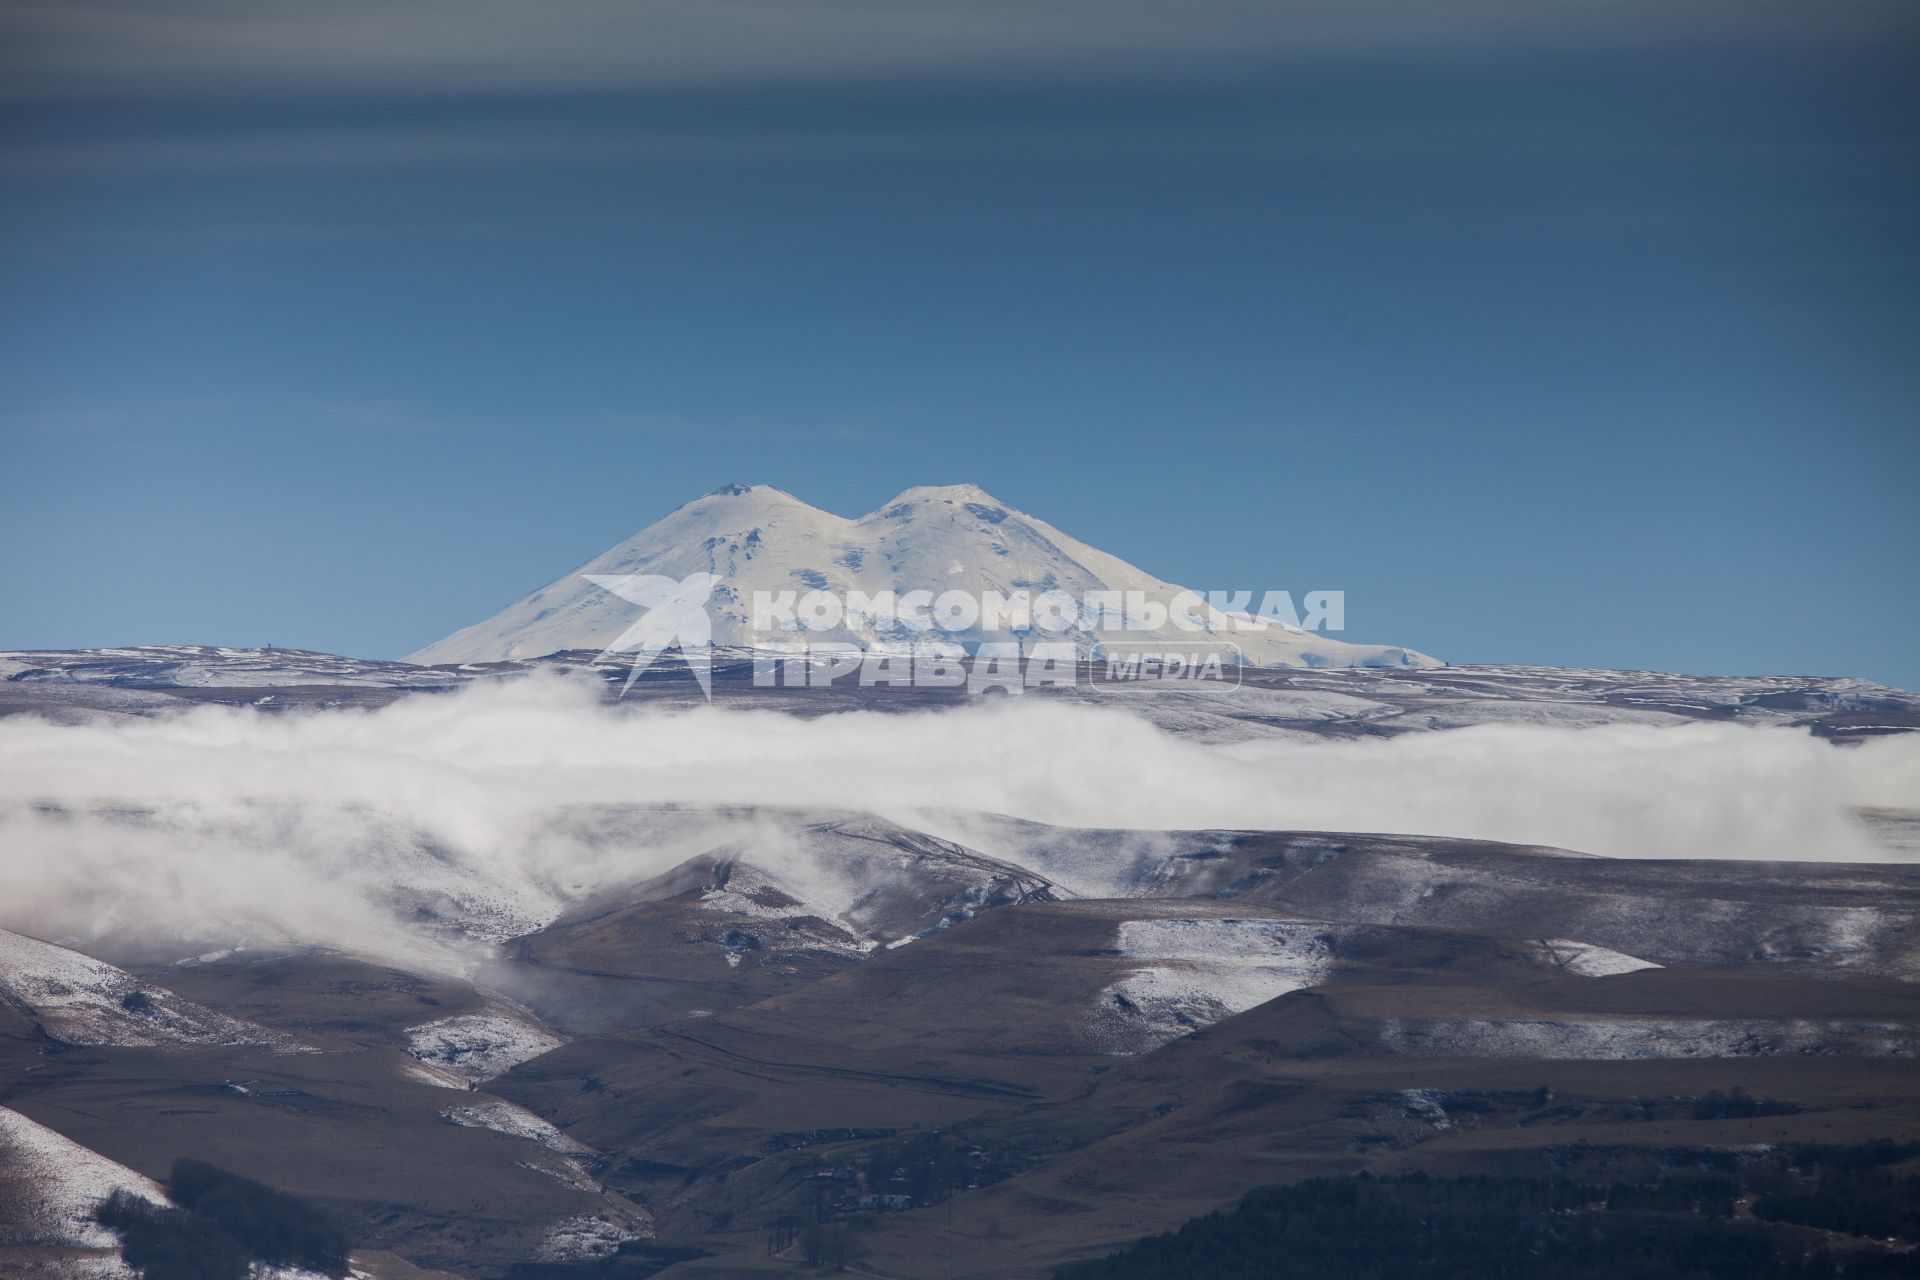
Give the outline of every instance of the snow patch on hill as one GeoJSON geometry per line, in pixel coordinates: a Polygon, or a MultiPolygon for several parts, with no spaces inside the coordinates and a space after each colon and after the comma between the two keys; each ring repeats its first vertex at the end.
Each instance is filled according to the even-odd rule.
{"type": "Polygon", "coordinates": [[[772,922],[782,922],[810,916],[837,926],[849,936],[844,949],[855,952],[867,949],[851,926],[842,921],[833,903],[807,899],[804,888],[791,883],[792,877],[775,878],[757,866],[738,860],[739,848],[726,850],[724,859],[718,866],[715,884],[700,891],[697,901],[703,910],[772,922]]]}
{"type": "Polygon", "coordinates": [[[99,1249],[117,1248],[117,1237],[93,1220],[93,1211],[114,1191],[121,1190],[157,1203],[166,1203],[165,1191],[158,1183],[73,1141],[11,1109],[0,1107],[0,1235],[12,1242],[99,1249]]]}
{"type": "Polygon", "coordinates": [[[489,1098],[478,1102],[444,1108],[440,1113],[443,1118],[463,1127],[478,1127],[533,1142],[549,1150],[570,1155],[593,1154],[592,1148],[567,1136],[554,1126],[528,1110],[503,1100],[489,1098]]]}
{"type": "Polygon", "coordinates": [[[407,1054],[423,1063],[475,1083],[498,1077],[517,1065],[559,1047],[567,1041],[533,1022],[496,1013],[459,1015],[409,1027],[407,1054]]]}
{"type": "Polygon", "coordinates": [[[1913,1028],[1896,1024],[1788,1019],[1784,1020],[1636,1018],[1606,1019],[1390,1019],[1383,1025],[1378,1039],[1388,1051],[1410,1056],[1600,1060],[1676,1058],[1737,1058],[1803,1055],[1910,1057],[1920,1054],[1920,1036],[1913,1028]]]}
{"type": "Polygon", "coordinates": [[[611,1215],[580,1215],[562,1220],[549,1229],[539,1249],[539,1255],[543,1260],[555,1262],[578,1262],[599,1260],[613,1255],[621,1244],[645,1237],[611,1217],[611,1215]]]}
{"type": "Polygon", "coordinates": [[[0,929],[0,1000],[20,1008],[53,1039],[76,1045],[152,1046],[157,1045],[266,1045],[292,1052],[301,1048],[291,1037],[211,1010],[139,979],[119,968],[70,949],[0,929]]]}
{"type": "Polygon", "coordinates": [[[407,1079],[440,1088],[468,1090],[472,1087],[472,1082],[449,1071],[406,1055],[401,1068],[401,1075],[407,1079]]]}
{"type": "Polygon", "coordinates": [[[769,921],[822,920],[845,935],[844,942],[815,930],[803,931],[807,943],[858,954],[937,932],[991,907],[1053,896],[1050,882],[1025,868],[983,855],[955,843],[869,815],[840,815],[824,821],[777,822],[763,816],[752,819],[742,839],[694,861],[711,863],[711,880],[697,899],[704,910],[769,921]]]}
{"type": "Polygon", "coordinates": [[[1656,963],[1576,939],[1542,939],[1540,946],[1541,958],[1548,963],[1579,976],[1601,977],[1664,967],[1656,963]]]}
{"type": "Polygon", "coordinates": [[[1317,922],[1227,919],[1158,919],[1121,922],[1117,930],[1116,951],[1145,962],[1099,994],[1089,1033],[1105,1053],[1140,1053],[1292,991],[1322,983],[1334,967],[1326,926],[1317,922]]]}

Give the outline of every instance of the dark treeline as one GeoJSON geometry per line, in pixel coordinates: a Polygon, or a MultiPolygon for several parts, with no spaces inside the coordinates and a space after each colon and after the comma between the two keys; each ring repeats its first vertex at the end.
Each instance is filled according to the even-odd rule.
{"type": "Polygon", "coordinates": [[[599,1259],[564,1262],[518,1262],[509,1267],[506,1274],[507,1280],[645,1280],[674,1263],[704,1257],[704,1253],[697,1249],[664,1245],[654,1241],[639,1240],[622,1243],[613,1255],[599,1259]]]}
{"type": "Polygon", "coordinates": [[[346,1276],[351,1243],[344,1229],[321,1209],[291,1195],[201,1161],[182,1159],[174,1164],[167,1189],[174,1206],[157,1205],[124,1192],[116,1192],[96,1212],[100,1222],[123,1236],[122,1258],[147,1280],[246,1280],[253,1262],[296,1267],[336,1277],[346,1276]]]}
{"type": "Polygon", "coordinates": [[[122,1237],[122,1260],[148,1280],[248,1280],[251,1260],[244,1248],[216,1225],[176,1207],[158,1204],[118,1189],[96,1210],[96,1219],[122,1237]]]}
{"type": "Polygon", "coordinates": [[[344,1230],[324,1211],[287,1193],[194,1159],[176,1161],[167,1185],[170,1198],[196,1216],[209,1220],[243,1245],[256,1260],[279,1266],[294,1266],[335,1276],[346,1275],[350,1243],[344,1230]]]}
{"type": "MultiPolygon", "coordinates": [[[[1920,1275],[1913,1252],[1859,1242],[1853,1247],[1809,1244],[1805,1232],[1734,1216],[1741,1185],[1729,1179],[1667,1179],[1646,1183],[1585,1184],[1565,1179],[1510,1177],[1363,1176],[1318,1179],[1252,1193],[1233,1211],[1210,1214],[1113,1256],[1062,1268],[1056,1280],[1776,1280],[1872,1280],[1920,1275]]],[[[1852,1176],[1885,1180],[1889,1213],[1901,1188],[1910,1196],[1915,1184],[1874,1168],[1852,1176]]],[[[1819,1211],[1802,1210],[1807,1216],[1776,1218],[1781,1222],[1811,1222],[1819,1211]]]]}
{"type": "Polygon", "coordinates": [[[1920,1242],[1920,1174],[1897,1172],[1887,1167],[1920,1155],[1920,1144],[1884,1140],[1849,1148],[1795,1147],[1788,1154],[1795,1167],[1813,1174],[1796,1180],[1797,1185],[1764,1189],[1753,1205],[1754,1216],[1766,1221],[1795,1224],[1862,1237],[1920,1242]]]}
{"type": "Polygon", "coordinates": [[[1736,1086],[1729,1092],[1712,1090],[1692,1106],[1691,1115],[1696,1119],[1749,1118],[1753,1117],[1797,1114],[1802,1108],[1791,1102],[1769,1098],[1754,1098],[1743,1088],[1736,1086]]]}

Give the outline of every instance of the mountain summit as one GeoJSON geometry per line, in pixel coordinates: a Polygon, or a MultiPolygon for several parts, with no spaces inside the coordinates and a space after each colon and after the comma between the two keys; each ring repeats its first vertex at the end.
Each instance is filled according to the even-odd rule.
{"type": "MultiPolygon", "coordinates": [[[[1093,592],[1137,592],[1163,606],[1183,590],[1118,558],[1095,549],[967,484],[910,488],[857,520],[822,511],[769,484],[728,484],[685,505],[566,575],[515,602],[499,613],[408,655],[410,663],[443,664],[531,658],[562,650],[603,649],[614,642],[640,616],[635,605],[588,580],[588,575],[659,575],[677,580],[708,572],[719,578],[708,605],[715,646],[755,647],[784,638],[753,631],[754,593],[861,592],[957,591],[970,594],[1062,591],[1078,600],[1093,592]]],[[[1351,644],[1277,624],[1233,631],[1217,612],[1212,618],[1252,664],[1272,666],[1434,666],[1437,660],[1401,647],[1351,644]]],[[[854,616],[830,632],[806,632],[802,639],[875,645],[898,635],[854,616]]],[[[1170,627],[1129,629],[1128,639],[1194,640],[1170,627]]],[[[1010,636],[973,629],[947,636],[969,646],[1010,636]]],[[[1063,637],[1096,645],[1101,637],[1090,631],[1063,637]]]]}

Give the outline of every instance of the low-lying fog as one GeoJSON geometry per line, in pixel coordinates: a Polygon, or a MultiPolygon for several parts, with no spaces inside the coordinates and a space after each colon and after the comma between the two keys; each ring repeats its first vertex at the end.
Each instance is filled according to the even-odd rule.
{"type": "Polygon", "coordinates": [[[570,807],[668,803],[877,811],[911,826],[918,810],[976,810],[1077,827],[1326,829],[1463,836],[1559,846],[1615,857],[1849,860],[1901,857],[1860,820],[1859,810],[1920,809],[1920,735],[1887,736],[1839,749],[1800,731],[1727,726],[1486,727],[1354,741],[1264,741],[1217,745],[1186,741],[1122,712],[1027,698],[918,714],[855,712],[805,719],[763,711],[608,708],[588,682],[546,676],[399,701],[382,709],[280,713],[207,706],[173,716],[58,725],[27,717],[0,718],[0,925],[48,937],[284,938],[381,951],[413,950],[395,904],[422,874],[420,849],[456,895],[497,901],[504,921],[547,918],[576,896],[659,872],[726,836],[727,818],[655,842],[560,818],[570,807]]]}

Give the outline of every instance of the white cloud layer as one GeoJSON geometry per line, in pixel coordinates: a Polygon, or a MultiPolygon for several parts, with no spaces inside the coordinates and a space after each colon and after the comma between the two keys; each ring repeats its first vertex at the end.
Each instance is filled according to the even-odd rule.
{"type": "Polygon", "coordinates": [[[1489,727],[1356,741],[1271,741],[1218,745],[1182,740],[1121,712],[1028,698],[919,714],[849,713],[805,719],[768,711],[608,709],[585,684],[547,677],[402,700],[382,709],[277,714],[209,706],[171,717],[58,726],[22,716],[0,721],[0,925],[54,937],[295,938],[393,954],[429,946],[404,922],[411,904],[432,893],[490,919],[501,936],[536,926],[583,893],[655,874],[730,837],[720,827],[682,824],[667,835],[561,819],[567,807],[668,803],[869,810],[912,824],[919,809],[980,810],[1065,826],[1354,830],[1462,836],[1555,845],[1611,856],[1837,860],[1895,857],[1854,816],[1858,808],[1920,808],[1920,734],[1836,748],[1800,732],[1723,726],[1489,727]]]}

